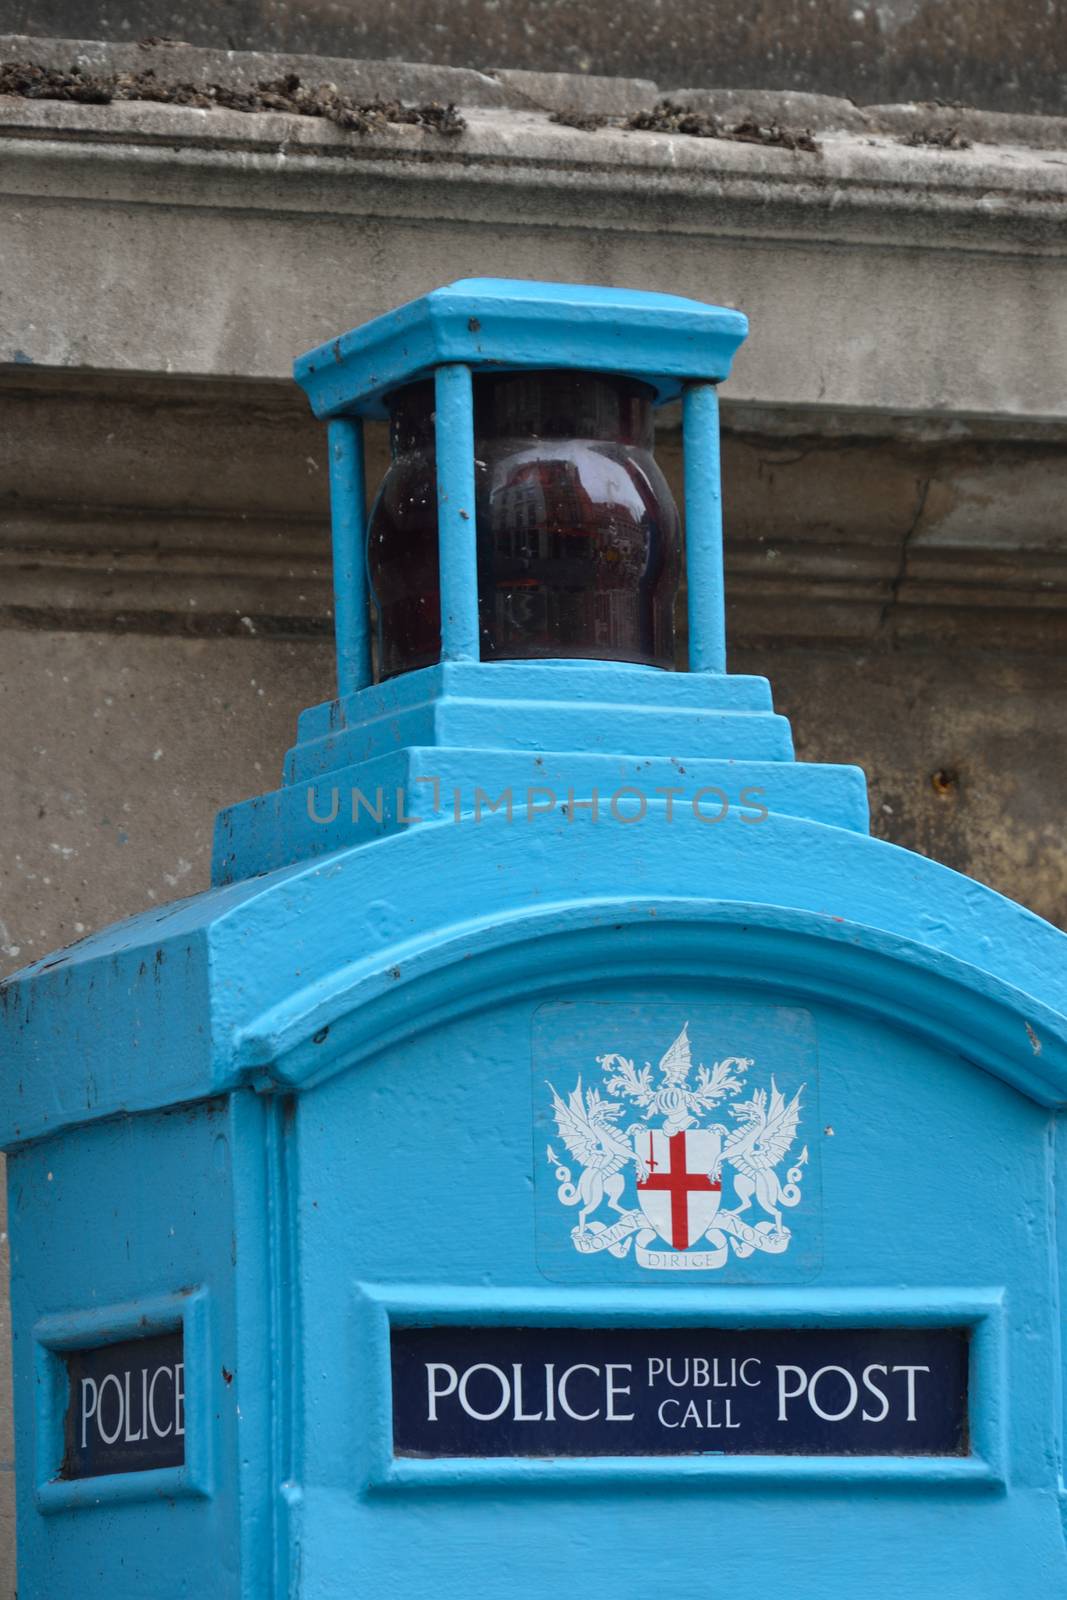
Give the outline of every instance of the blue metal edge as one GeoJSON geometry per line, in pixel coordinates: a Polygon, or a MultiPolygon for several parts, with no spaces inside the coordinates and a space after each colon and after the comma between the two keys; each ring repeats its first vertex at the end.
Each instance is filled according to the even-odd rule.
{"type": "Polygon", "coordinates": [[[34,1326],[32,1334],[37,1387],[34,1496],[38,1508],[43,1514],[180,1497],[208,1498],[213,1491],[213,1465],[216,1454],[211,1401],[210,1302],[208,1289],[200,1287],[185,1292],[43,1317],[34,1326]],[[195,1371],[196,1381],[186,1385],[185,1418],[185,1461],[182,1466],[69,1480],[55,1477],[64,1452],[64,1414],[67,1404],[66,1381],[62,1352],[173,1331],[182,1328],[184,1366],[195,1371]]]}
{"type": "Polygon", "coordinates": [[[715,1483],[900,1485],[921,1490],[936,1484],[960,1490],[1002,1490],[1005,1483],[1006,1393],[1003,1289],[995,1288],[734,1289],[614,1292],[536,1288],[426,1287],[361,1283],[354,1286],[354,1314],[361,1369],[366,1375],[366,1417],[360,1464],[363,1493],[432,1488],[447,1490],[480,1485],[526,1490],[592,1483],[651,1485],[697,1479],[715,1483]],[[972,1331],[969,1380],[970,1454],[962,1457],[695,1456],[622,1458],[444,1458],[437,1460],[395,1458],[392,1446],[390,1331],[393,1325],[437,1325],[721,1327],[829,1327],[836,1326],[967,1327],[972,1331]]]}
{"type": "Polygon", "coordinates": [[[749,332],[747,320],[741,312],[672,295],[604,287],[501,279],[465,279],[446,285],[307,352],[294,363],[294,376],[321,419],[344,414],[381,418],[387,414],[382,398],[399,385],[426,377],[438,364],[459,363],[502,371],[560,367],[625,373],[651,384],[660,404],[677,397],[685,380],[720,381],[728,376],[734,353],[749,332]]]}

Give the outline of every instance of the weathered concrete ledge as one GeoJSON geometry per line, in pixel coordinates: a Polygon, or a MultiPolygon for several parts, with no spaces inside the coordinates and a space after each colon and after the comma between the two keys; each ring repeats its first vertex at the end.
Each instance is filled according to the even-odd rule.
{"type": "Polygon", "coordinates": [[[284,377],[295,352],[454,276],[487,273],[657,286],[743,307],[756,329],[728,389],[731,399],[762,404],[1039,421],[1067,416],[1067,278],[1064,274],[1067,160],[1048,149],[1003,144],[956,150],[905,146],[893,135],[853,131],[821,133],[819,153],[607,127],[590,134],[551,122],[545,112],[501,106],[467,106],[468,129],[455,139],[410,126],[359,136],[312,118],[132,103],[96,106],[9,98],[0,101],[0,253],[6,288],[0,313],[0,363],[255,378],[284,377]]]}
{"type": "Polygon", "coordinates": [[[103,41],[0,34],[0,59],[30,60],[65,72],[74,67],[93,73],[152,73],[161,84],[221,84],[240,90],[294,74],[310,85],[328,81],[354,99],[387,98],[448,101],[466,107],[504,107],[620,117],[651,109],[661,97],[739,120],[749,117],[822,131],[838,130],[905,135],[956,128],[966,140],[1064,150],[1067,146],[1067,117],[989,111],[937,102],[869,105],[827,94],[760,88],[690,88],[638,78],[500,67],[479,70],[445,65],[279,52],[222,50],[157,39],[128,44],[103,41]]]}

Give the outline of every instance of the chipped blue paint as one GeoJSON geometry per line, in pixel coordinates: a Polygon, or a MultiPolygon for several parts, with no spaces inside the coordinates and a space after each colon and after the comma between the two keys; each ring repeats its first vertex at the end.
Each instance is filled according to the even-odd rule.
{"type": "Polygon", "coordinates": [[[5,1035],[0,1131],[9,1159],[21,1591],[67,1600],[187,1592],[230,1597],[441,1594],[491,1597],[705,1587],[815,1599],[890,1592],[957,1600],[1057,1593],[1067,1585],[1063,1527],[1062,1181],[1067,1095],[1067,940],[1031,913],[944,867],[868,836],[864,776],[854,768],[800,763],[764,680],[723,673],[714,390],[743,331],[735,314],[616,291],[463,284],[400,311],[306,360],[302,375],[332,430],[342,693],[303,714],[279,789],[220,813],[211,889],[108,929],[22,971],[0,989],[5,1035]],[[374,411],[382,384],[441,363],[560,361],[566,336],[575,359],[691,383],[686,435],[703,453],[688,464],[695,672],[585,662],[479,663],[470,648],[472,530],[442,519],[455,588],[457,659],[370,687],[357,518],[360,483],[355,416],[374,411]],[[395,1459],[391,1448],[389,1325],[968,1328],[971,1337],[970,1446],[964,1457],[723,1457],[698,1440],[691,1455],[622,1459],[395,1459]],[[793,1255],[749,1257],[737,1282],[601,1256],[586,1275],[546,1159],[536,1041],[572,1075],[596,1082],[597,1007],[606,1018],[603,1049],[655,1052],[650,1019],[691,1020],[697,1060],[742,1053],[745,1030],[783,1078],[792,1060],[782,1018],[804,1016],[804,1072],[819,1083],[803,1132],[810,1154],[793,1255]],[[157,1483],[61,1479],[62,1347],[127,1335],[143,1326],[186,1325],[190,1466],[157,1483]]]}

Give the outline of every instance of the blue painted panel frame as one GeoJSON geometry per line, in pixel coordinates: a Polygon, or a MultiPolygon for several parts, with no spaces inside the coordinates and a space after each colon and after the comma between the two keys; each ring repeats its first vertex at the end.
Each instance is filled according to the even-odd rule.
{"type": "Polygon", "coordinates": [[[356,1363],[364,1409],[359,1470],[366,1490],[464,1489],[482,1487],[557,1490],[562,1484],[650,1485],[697,1480],[707,1485],[760,1484],[950,1486],[961,1491],[1003,1486],[1006,1480],[1007,1392],[1003,1289],[942,1289],[700,1290],[676,1292],[632,1289],[622,1292],[426,1287],[358,1283],[355,1287],[356,1363]],[[771,1328],[855,1326],[966,1327],[971,1330],[969,1401],[971,1453],[965,1457],[716,1456],[540,1459],[397,1458],[393,1455],[390,1326],[423,1326],[435,1324],[537,1326],[694,1326],[771,1328]]]}
{"type": "Polygon", "coordinates": [[[201,1286],[186,1293],[154,1297],[39,1319],[33,1330],[35,1372],[37,1383],[35,1462],[35,1499],[40,1512],[51,1513],[175,1497],[209,1498],[213,1491],[213,1465],[217,1453],[210,1399],[210,1296],[201,1286]],[[67,1405],[67,1380],[63,1352],[181,1329],[185,1370],[185,1462],[181,1466],[71,1480],[56,1478],[64,1452],[64,1416],[67,1405]]]}

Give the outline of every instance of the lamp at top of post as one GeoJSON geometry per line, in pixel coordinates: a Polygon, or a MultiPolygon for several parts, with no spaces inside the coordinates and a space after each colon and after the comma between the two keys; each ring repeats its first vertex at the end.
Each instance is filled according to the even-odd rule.
{"type": "Polygon", "coordinates": [[[654,410],[681,395],[683,402],[690,670],[725,671],[717,392],[748,326],[741,313],[670,295],[571,285],[474,278],[443,287],[309,353],[294,368],[318,416],[329,419],[336,628],[341,699],[371,683],[370,601],[377,611],[379,679],[444,661],[601,659],[667,668],[674,666],[673,609],[679,574],[680,534],[677,507],[652,452],[654,410]],[[363,418],[390,420],[392,461],[367,522],[364,515],[363,418]]]}

